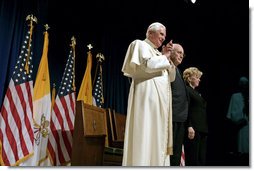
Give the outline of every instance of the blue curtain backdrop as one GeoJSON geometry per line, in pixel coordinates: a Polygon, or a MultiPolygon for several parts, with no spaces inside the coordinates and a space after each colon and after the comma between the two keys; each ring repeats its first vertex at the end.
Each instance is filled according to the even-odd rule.
{"type": "MultiPolygon", "coordinates": [[[[56,10],[57,5],[54,3],[49,4],[48,0],[39,0],[35,1],[31,0],[2,0],[0,3],[0,49],[1,54],[0,57],[1,64],[0,71],[0,104],[2,105],[3,100],[12,72],[20,51],[20,47],[26,28],[28,24],[25,19],[27,15],[32,14],[37,17],[38,21],[34,28],[33,37],[33,63],[34,67],[33,78],[35,79],[42,51],[44,26],[45,24],[49,24],[49,50],[48,55],[51,83],[51,87],[55,84],[57,90],[60,83],[67,57],[72,36],[75,36],[77,40],[76,53],[76,80],[77,92],[78,92],[84,73],[86,66],[87,49],[86,45],[91,42],[94,47],[92,50],[93,58],[92,78],[94,76],[95,68],[97,62],[95,57],[97,53],[102,52],[106,58],[105,62],[103,64],[103,76],[104,94],[105,102],[104,107],[106,108],[110,107],[121,113],[125,114],[126,110],[129,87],[129,81],[121,75],[121,64],[123,61],[123,57],[115,58],[112,56],[118,56],[120,51],[122,57],[126,50],[111,43],[118,40],[112,40],[111,35],[113,31],[106,28],[104,32],[100,32],[96,30],[104,30],[103,26],[99,22],[97,28],[92,30],[94,33],[89,33],[89,29],[82,33],[82,31],[77,31],[81,26],[72,23],[69,16],[66,16],[62,13],[73,14],[75,10],[74,8],[71,12],[67,7],[74,7],[72,3],[68,4],[64,7],[59,4],[60,9],[56,10]],[[112,65],[112,61],[116,62],[118,65],[112,65]],[[66,17],[66,21],[63,23],[58,21],[64,20],[66,17]],[[49,19],[48,15],[52,17],[49,19]]],[[[92,19],[90,19],[90,25],[94,24],[92,19]]],[[[127,49],[127,44],[125,46],[127,49]]]]}
{"type": "MultiPolygon", "coordinates": [[[[27,30],[28,23],[26,20],[27,15],[34,14],[40,22],[44,22],[46,20],[46,16],[43,12],[47,11],[45,4],[47,4],[45,0],[32,1],[26,0],[2,0],[0,6],[0,55],[0,65],[1,63],[0,72],[0,104],[2,104],[6,89],[9,83],[10,78],[12,75],[13,69],[20,52],[21,47],[21,42],[23,41],[25,33],[27,30]]],[[[33,35],[33,51],[34,55],[33,62],[34,68],[33,77],[34,79],[36,74],[41,55],[43,38],[43,26],[35,24],[33,35]]]]}

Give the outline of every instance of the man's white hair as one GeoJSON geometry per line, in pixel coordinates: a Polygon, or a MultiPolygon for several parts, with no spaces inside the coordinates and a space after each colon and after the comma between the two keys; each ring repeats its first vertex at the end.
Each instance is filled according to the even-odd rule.
{"type": "Polygon", "coordinates": [[[166,27],[162,24],[158,22],[153,22],[155,23],[150,24],[148,28],[147,29],[146,36],[148,39],[149,31],[157,31],[161,28],[164,28],[166,31],[166,27]]]}

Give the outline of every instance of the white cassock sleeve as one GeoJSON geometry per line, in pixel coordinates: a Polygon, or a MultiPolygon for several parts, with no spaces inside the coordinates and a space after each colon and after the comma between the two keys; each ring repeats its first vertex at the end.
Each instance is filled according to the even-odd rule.
{"type": "Polygon", "coordinates": [[[122,69],[122,72],[124,72],[124,75],[130,77],[134,75],[137,71],[137,67],[139,67],[144,71],[148,73],[153,73],[172,68],[173,67],[169,62],[166,56],[161,54],[158,50],[155,49],[145,42],[138,40],[134,40],[129,46],[127,51],[122,69]]]}

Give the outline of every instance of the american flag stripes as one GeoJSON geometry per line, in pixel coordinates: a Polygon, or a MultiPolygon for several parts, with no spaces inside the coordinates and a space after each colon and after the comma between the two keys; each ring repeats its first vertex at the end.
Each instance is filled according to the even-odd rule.
{"type": "Polygon", "coordinates": [[[68,165],[71,159],[72,145],[72,141],[74,126],[76,98],[75,89],[75,40],[76,39],[72,38],[72,45],[69,55],[68,59],[62,79],[62,81],[57,94],[53,108],[50,125],[50,129],[48,145],[48,150],[50,155],[50,159],[53,165],[68,165]]]}
{"type": "Polygon", "coordinates": [[[185,166],[185,158],[184,145],[182,145],[182,150],[181,157],[180,166],[185,166]]]}
{"type": "MultiPolygon", "coordinates": [[[[32,40],[33,20],[31,20],[30,29],[26,34],[25,39],[22,45],[20,54],[17,61],[13,74],[9,83],[0,114],[0,159],[1,165],[11,166],[12,165],[18,165],[29,158],[32,155],[33,151],[34,140],[32,111],[33,111],[32,97],[33,95],[33,83],[31,75],[32,73],[32,40]]],[[[34,19],[32,15],[30,19],[34,19]]]]}

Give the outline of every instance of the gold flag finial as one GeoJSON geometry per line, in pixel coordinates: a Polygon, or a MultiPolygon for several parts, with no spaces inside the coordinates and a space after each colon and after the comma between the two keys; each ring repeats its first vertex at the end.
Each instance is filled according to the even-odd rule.
{"type": "Polygon", "coordinates": [[[27,21],[30,20],[30,26],[32,26],[33,22],[37,23],[38,21],[36,17],[32,14],[31,14],[27,16],[26,19],[27,21]]]}
{"type": "Polygon", "coordinates": [[[93,48],[92,44],[88,44],[87,46],[89,50],[89,51],[93,48]]]}
{"type": "Polygon", "coordinates": [[[48,24],[45,24],[44,26],[46,31],[50,28],[48,24]]]}
{"type": "Polygon", "coordinates": [[[76,38],[73,36],[72,35],[71,42],[71,46],[74,48],[76,44],[76,38]]]}
{"type": "Polygon", "coordinates": [[[96,57],[99,62],[103,62],[105,59],[104,55],[102,53],[98,53],[96,56],[96,57]]]}

